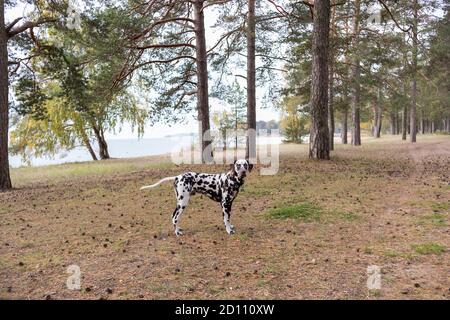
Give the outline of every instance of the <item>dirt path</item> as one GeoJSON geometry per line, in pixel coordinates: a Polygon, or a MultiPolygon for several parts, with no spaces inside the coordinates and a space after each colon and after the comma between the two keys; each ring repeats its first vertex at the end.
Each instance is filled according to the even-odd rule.
{"type": "MultiPolygon", "coordinates": [[[[220,172],[224,166],[184,166],[145,164],[154,160],[119,160],[89,169],[87,174],[78,173],[80,166],[70,165],[41,171],[41,176],[26,172],[18,172],[20,189],[0,195],[0,298],[7,298],[155,299],[168,298],[291,298],[348,299],[449,298],[450,196],[450,139],[446,137],[427,137],[414,145],[390,139],[367,143],[361,148],[338,145],[331,162],[316,162],[308,160],[305,146],[283,146],[279,173],[274,176],[251,175],[234,205],[232,221],[238,232],[230,238],[222,226],[219,206],[206,198],[194,197],[182,221],[186,234],[180,238],[173,237],[170,218],[174,203],[173,192],[168,184],[150,192],[137,192],[140,186],[166,176],[189,170],[220,172]],[[273,209],[287,209],[307,204],[317,209],[303,212],[301,217],[286,219],[270,219],[267,214],[273,209]],[[366,284],[369,265],[379,265],[382,271],[382,290],[369,291],[366,284]],[[66,289],[67,267],[74,264],[81,268],[81,291],[66,289]],[[54,176],[58,170],[71,172],[70,178],[54,176]]],[[[168,161],[160,157],[157,161],[168,161]]]]}

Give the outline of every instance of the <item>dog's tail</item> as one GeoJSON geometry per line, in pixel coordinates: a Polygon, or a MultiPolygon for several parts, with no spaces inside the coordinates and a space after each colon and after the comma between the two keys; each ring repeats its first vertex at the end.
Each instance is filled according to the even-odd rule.
{"type": "Polygon", "coordinates": [[[166,181],[175,180],[176,176],[172,176],[174,177],[167,177],[162,179],[158,182],[152,185],[146,186],[141,187],[140,190],[149,189],[149,188],[153,188],[166,181]]]}

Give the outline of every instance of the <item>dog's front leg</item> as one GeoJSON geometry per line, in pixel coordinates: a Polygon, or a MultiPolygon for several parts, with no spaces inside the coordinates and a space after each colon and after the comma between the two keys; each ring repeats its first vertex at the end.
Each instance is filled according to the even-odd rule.
{"type": "Polygon", "coordinates": [[[234,228],[234,226],[230,223],[231,213],[231,207],[232,203],[228,201],[222,201],[223,218],[227,233],[230,234],[231,234],[235,233],[234,228]]]}

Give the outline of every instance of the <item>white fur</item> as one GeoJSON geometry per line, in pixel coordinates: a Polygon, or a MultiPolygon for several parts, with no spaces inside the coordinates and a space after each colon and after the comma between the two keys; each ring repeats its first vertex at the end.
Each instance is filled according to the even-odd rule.
{"type": "Polygon", "coordinates": [[[166,181],[168,181],[175,180],[176,176],[172,176],[174,177],[167,177],[162,179],[156,183],[152,185],[146,186],[141,187],[140,190],[149,189],[149,188],[153,188],[166,181]]]}

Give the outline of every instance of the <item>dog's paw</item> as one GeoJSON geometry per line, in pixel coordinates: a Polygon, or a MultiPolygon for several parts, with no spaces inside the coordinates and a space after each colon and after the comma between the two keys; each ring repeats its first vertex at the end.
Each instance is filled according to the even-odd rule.
{"type": "Polygon", "coordinates": [[[175,232],[175,234],[177,237],[183,235],[182,229],[176,229],[175,232]]]}
{"type": "Polygon", "coordinates": [[[234,228],[227,228],[226,230],[229,235],[231,235],[235,233],[235,232],[234,228]]]}

